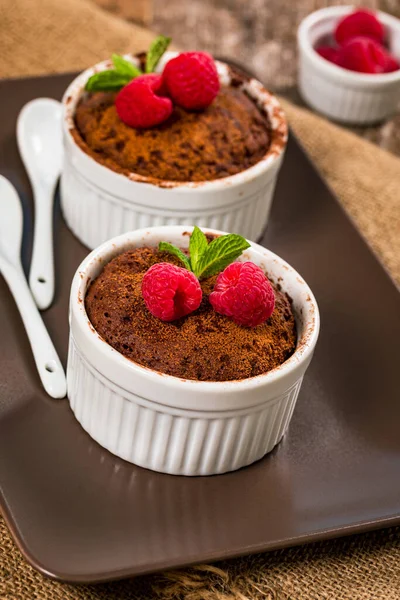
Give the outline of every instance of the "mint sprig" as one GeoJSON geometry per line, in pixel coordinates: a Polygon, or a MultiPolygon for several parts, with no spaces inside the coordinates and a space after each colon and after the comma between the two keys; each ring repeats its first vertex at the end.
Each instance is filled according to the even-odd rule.
{"type": "MultiPolygon", "coordinates": [[[[90,77],[86,83],[85,88],[88,92],[103,91],[118,91],[137,77],[143,74],[142,70],[131,62],[116,53],[112,55],[113,68],[97,72],[90,77]]],[[[153,72],[170,43],[171,39],[164,36],[158,36],[152,43],[146,57],[145,73],[149,73],[153,72]]]]}
{"type": "Polygon", "coordinates": [[[214,239],[209,245],[207,249],[200,257],[195,274],[200,279],[212,276],[222,271],[227,266],[239,257],[245,249],[249,248],[250,244],[242,236],[235,234],[228,234],[214,239]]]}
{"type": "Polygon", "coordinates": [[[117,54],[112,54],[112,61],[114,65],[115,70],[120,74],[131,78],[131,79],[136,77],[142,74],[142,72],[139,67],[138,67],[131,62],[125,59],[124,57],[117,54]]]}
{"type": "Polygon", "coordinates": [[[150,47],[146,57],[145,72],[148,73],[154,72],[161,58],[167,49],[171,41],[171,38],[160,35],[153,41],[150,47]]]}
{"type": "Polygon", "coordinates": [[[194,273],[198,279],[207,278],[220,272],[227,266],[239,257],[245,249],[249,248],[250,245],[245,238],[237,234],[227,234],[214,239],[209,244],[204,233],[196,226],[195,226],[190,238],[189,249],[190,255],[189,259],[178,247],[166,242],[159,243],[159,250],[164,250],[176,256],[182,261],[186,268],[194,273]]]}
{"type": "Polygon", "coordinates": [[[112,54],[112,61],[115,69],[110,69],[98,72],[91,76],[88,80],[85,87],[86,91],[117,91],[129,83],[133,79],[142,73],[140,69],[120,55],[112,54]]]}
{"type": "Polygon", "coordinates": [[[160,242],[159,246],[159,250],[161,251],[165,251],[177,257],[184,263],[185,267],[189,270],[191,270],[191,267],[190,262],[188,258],[180,249],[173,245],[167,242],[160,242]]]}
{"type": "Polygon", "coordinates": [[[190,267],[193,272],[196,273],[200,259],[206,252],[208,248],[208,242],[206,237],[199,227],[195,226],[192,233],[190,237],[189,247],[190,259],[190,267]]]}
{"type": "Polygon", "coordinates": [[[118,91],[132,80],[132,77],[125,74],[120,73],[115,70],[106,70],[97,73],[91,76],[85,85],[85,89],[90,92],[99,91],[118,91]]]}

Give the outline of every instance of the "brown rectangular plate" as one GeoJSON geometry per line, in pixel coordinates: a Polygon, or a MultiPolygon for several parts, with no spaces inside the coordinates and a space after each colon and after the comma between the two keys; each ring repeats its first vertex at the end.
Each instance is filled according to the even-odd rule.
{"type": "MultiPolygon", "coordinates": [[[[80,582],[94,582],[282,547],[400,523],[399,347],[400,333],[400,295],[292,135],[277,189],[270,224],[262,243],[291,263],[305,278],[316,295],[321,310],[322,328],[314,359],[305,378],[289,432],[275,451],[256,464],[232,474],[203,478],[173,477],[137,468],[109,454],[88,437],[75,420],[67,401],[51,400],[42,390],[19,314],[4,282],[0,276],[0,496],[2,511],[16,541],[27,560],[44,573],[58,579],[80,582]]],[[[32,205],[30,188],[14,141],[16,116],[24,103],[37,96],[61,97],[71,75],[1,82],[0,171],[15,184],[23,200],[25,219],[23,262],[28,267],[32,236],[32,205]]],[[[57,282],[55,303],[43,316],[64,364],[67,354],[69,286],[74,272],[87,251],[66,228],[57,206],[55,213],[55,255],[57,282]]]]}

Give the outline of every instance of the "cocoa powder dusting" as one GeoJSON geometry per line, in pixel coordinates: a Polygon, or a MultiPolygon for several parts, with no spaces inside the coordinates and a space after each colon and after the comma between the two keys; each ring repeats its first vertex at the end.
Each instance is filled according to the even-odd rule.
{"type": "Polygon", "coordinates": [[[154,179],[180,182],[191,181],[196,182],[214,180],[235,174],[250,167],[259,161],[267,152],[271,142],[270,124],[267,117],[263,115],[246,93],[232,86],[222,86],[220,93],[206,111],[190,112],[176,106],[170,118],[159,126],[142,130],[131,128],[119,119],[114,103],[115,93],[98,92],[85,96],[76,108],[75,121],[76,128],[72,133],[77,143],[89,154],[99,162],[114,170],[125,174],[134,173],[154,179]]]}
{"type": "Polygon", "coordinates": [[[144,274],[152,264],[166,261],[181,266],[180,261],[169,254],[153,248],[139,248],[124,253],[113,259],[91,285],[86,295],[85,304],[90,321],[105,341],[128,358],[139,364],[176,377],[197,380],[220,381],[239,380],[265,373],[280,365],[292,355],[296,346],[296,326],[290,303],[287,297],[275,287],[276,299],[275,310],[267,322],[254,328],[240,327],[226,317],[215,312],[208,300],[216,279],[216,275],[201,282],[203,300],[197,311],[175,322],[167,323],[160,321],[147,310],[141,292],[141,284],[144,274]]]}

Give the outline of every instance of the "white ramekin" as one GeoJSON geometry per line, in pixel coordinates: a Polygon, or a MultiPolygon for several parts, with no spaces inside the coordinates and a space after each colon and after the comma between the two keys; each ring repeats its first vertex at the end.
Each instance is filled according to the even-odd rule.
{"type": "MultiPolygon", "coordinates": [[[[296,352],[281,366],[266,374],[243,380],[223,382],[203,382],[176,378],[141,366],[126,358],[101,339],[89,321],[85,309],[84,300],[88,284],[98,276],[104,265],[121,252],[134,247],[155,245],[164,240],[184,247],[188,246],[190,227],[168,226],[140,230],[124,234],[107,242],[89,254],[79,267],[73,280],[70,301],[70,337],[67,373],[69,401],[77,419],[93,439],[116,455],[137,465],[161,472],[180,475],[210,475],[235,470],[256,461],[273,449],[285,433],[292,415],[304,374],[311,360],[319,330],[319,316],[317,304],[309,287],[295,270],[276,255],[256,244],[244,252],[240,260],[251,260],[262,267],[292,297],[298,330],[298,340],[296,352]]],[[[217,235],[223,232],[205,229],[217,235]]]]}
{"type": "MultiPolygon", "coordinates": [[[[272,144],[265,156],[252,167],[233,176],[207,182],[191,182],[187,183],[163,181],[153,182],[148,178],[133,173],[128,176],[120,174],[100,164],[82,150],[71,134],[74,123],[73,118],[76,106],[83,92],[86,81],[93,72],[109,67],[111,62],[105,61],[82,73],[70,85],[63,96],[63,132],[65,156],[61,182],[61,204],[66,222],[75,235],[91,250],[111,237],[143,227],[192,224],[235,232],[251,239],[258,239],[266,225],[278,172],[282,162],[288,134],[286,120],[277,99],[272,95],[256,80],[250,79],[243,84],[248,94],[268,113],[272,128],[272,144]]],[[[217,61],[217,65],[222,84],[228,84],[231,77],[230,67],[217,61]]],[[[167,53],[160,69],[177,53],[167,53]]]]}
{"type": "MultiPolygon", "coordinates": [[[[317,10],[304,19],[298,28],[299,84],[300,92],[306,102],[314,109],[336,121],[352,124],[365,124],[376,123],[385,119],[397,111],[400,98],[400,71],[384,74],[365,74],[350,71],[329,62],[317,54],[313,47],[322,39],[333,34],[337,22],[343,17],[354,10],[354,6],[337,6],[317,10]]],[[[392,53],[400,59],[400,20],[378,10],[377,15],[388,33],[388,42],[392,53]]]]}

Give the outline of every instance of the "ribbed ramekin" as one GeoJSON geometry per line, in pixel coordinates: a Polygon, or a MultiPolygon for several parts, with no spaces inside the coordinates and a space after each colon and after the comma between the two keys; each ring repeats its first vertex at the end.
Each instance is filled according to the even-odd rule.
{"type": "MultiPolygon", "coordinates": [[[[276,255],[255,244],[243,254],[240,260],[251,260],[263,268],[292,297],[298,330],[298,340],[296,352],[281,366],[266,374],[243,380],[223,382],[204,382],[176,378],[138,365],[115,350],[96,333],[87,316],[84,299],[89,284],[113,257],[130,248],[155,245],[164,240],[183,247],[188,247],[188,231],[191,227],[172,226],[146,229],[124,234],[105,243],[88,255],[77,270],[72,284],[70,302],[70,337],[67,373],[69,401],[77,419],[94,440],[116,455],[137,465],[161,472],[180,475],[210,475],[234,470],[260,459],[280,441],[289,424],[305,371],[310,363],[319,332],[319,316],[317,304],[310,289],[298,273],[276,255]]],[[[219,234],[223,232],[205,229],[207,233],[219,234]]]]}
{"type": "MultiPolygon", "coordinates": [[[[285,117],[277,99],[256,80],[250,79],[243,84],[246,91],[269,116],[272,129],[272,143],[266,155],[254,166],[233,176],[207,182],[187,182],[155,181],[134,173],[129,176],[120,174],[104,166],[83,151],[76,142],[71,132],[74,127],[74,113],[78,102],[84,92],[85,83],[93,72],[109,67],[111,62],[105,61],[82,73],[70,85],[63,96],[63,131],[65,154],[61,183],[61,205],[66,222],[75,235],[87,246],[93,249],[111,237],[142,227],[191,224],[236,232],[250,239],[258,239],[266,225],[278,172],[282,162],[287,140],[287,125],[285,117]]],[[[232,70],[225,64],[216,62],[222,84],[229,84],[232,70]]],[[[161,68],[177,53],[167,53],[161,68]]]]}
{"type": "MultiPolygon", "coordinates": [[[[397,112],[400,99],[400,71],[384,74],[367,74],[350,71],[329,62],[317,54],[314,48],[317,43],[333,33],[338,21],[347,14],[354,10],[354,6],[336,6],[315,11],[303,20],[298,30],[299,78],[298,82],[301,95],[311,107],[332,119],[340,122],[352,124],[367,124],[379,122],[397,112]]],[[[383,12],[377,12],[378,17],[387,31],[389,47],[396,57],[400,59],[400,20],[383,12]]]]}

